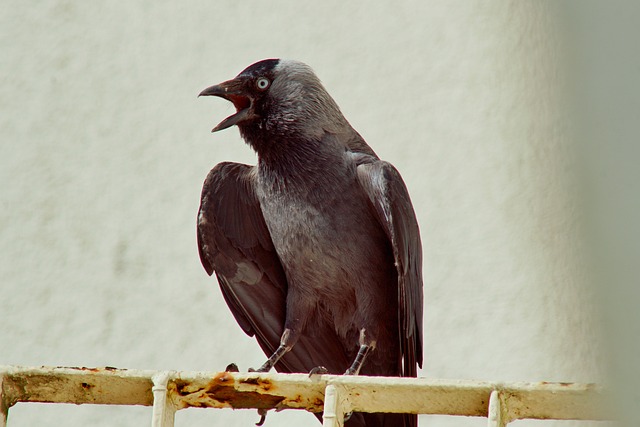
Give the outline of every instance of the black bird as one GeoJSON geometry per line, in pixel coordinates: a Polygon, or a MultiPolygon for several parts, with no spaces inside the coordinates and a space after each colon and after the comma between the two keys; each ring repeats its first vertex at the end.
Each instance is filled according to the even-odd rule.
{"type": "MultiPolygon", "coordinates": [[[[217,96],[231,101],[238,111],[214,127],[213,132],[237,125],[244,140],[257,152],[257,166],[225,162],[214,167],[204,182],[197,226],[200,259],[209,276],[215,272],[225,300],[242,329],[256,340],[269,358],[257,371],[307,372],[322,365],[331,374],[354,374],[416,377],[417,365],[422,366],[422,325],[423,307],[421,243],[417,221],[405,184],[395,167],[379,158],[346,119],[310,67],[298,61],[267,59],[249,66],[235,78],[203,90],[199,96],[217,96]]],[[[417,426],[417,415],[355,413],[346,426],[417,426]]]]}

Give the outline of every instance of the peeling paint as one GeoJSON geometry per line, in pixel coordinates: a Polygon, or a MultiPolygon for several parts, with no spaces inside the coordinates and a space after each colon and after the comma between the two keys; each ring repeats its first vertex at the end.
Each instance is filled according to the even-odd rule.
{"type": "Polygon", "coordinates": [[[166,393],[172,408],[182,409],[190,407],[211,408],[301,409],[316,413],[323,411],[325,391],[329,386],[339,387],[350,408],[358,412],[397,412],[488,417],[489,397],[494,390],[500,393],[505,420],[528,418],[539,419],[611,419],[611,414],[603,405],[607,395],[598,384],[552,383],[548,382],[526,383],[496,383],[473,381],[324,375],[311,379],[305,374],[271,374],[222,372],[218,373],[126,370],[107,367],[103,368],[78,367],[74,368],[22,367],[0,366],[0,376],[2,380],[2,398],[8,408],[17,402],[45,402],[87,404],[153,405],[154,399],[154,378],[161,374],[165,380],[161,395],[166,393]]]}
{"type": "MultiPolygon", "coordinates": [[[[195,390],[186,383],[176,380],[176,393],[181,397],[179,407],[230,407],[236,409],[244,408],[271,409],[282,406],[281,403],[285,400],[285,396],[269,394],[264,394],[259,391],[240,391],[236,389],[236,383],[234,378],[229,372],[223,372],[218,374],[204,387],[195,390]]],[[[270,381],[258,378],[249,378],[240,382],[254,386],[259,390],[269,391],[273,386],[270,381]]]]}

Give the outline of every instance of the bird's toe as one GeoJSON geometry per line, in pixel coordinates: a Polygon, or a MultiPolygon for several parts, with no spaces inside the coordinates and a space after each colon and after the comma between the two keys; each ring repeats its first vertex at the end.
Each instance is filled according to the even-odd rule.
{"type": "Polygon", "coordinates": [[[257,411],[261,418],[260,419],[255,425],[258,426],[262,426],[264,423],[266,419],[267,411],[266,409],[258,409],[257,411]]]}
{"type": "Polygon", "coordinates": [[[231,363],[225,368],[225,372],[239,372],[239,370],[238,366],[234,363],[231,363]]]}
{"type": "Polygon", "coordinates": [[[322,375],[327,374],[330,372],[323,366],[316,366],[309,371],[309,377],[311,377],[315,375],[322,375]]]}

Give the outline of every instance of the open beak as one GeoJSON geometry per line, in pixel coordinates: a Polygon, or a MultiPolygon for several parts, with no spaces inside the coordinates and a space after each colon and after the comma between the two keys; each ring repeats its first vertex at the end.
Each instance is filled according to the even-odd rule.
{"type": "Polygon", "coordinates": [[[243,122],[258,117],[253,113],[252,106],[252,98],[246,92],[244,86],[243,81],[239,79],[234,79],[209,87],[203,90],[198,96],[217,96],[232,102],[236,108],[237,112],[225,119],[211,130],[214,132],[225,129],[243,122]]]}

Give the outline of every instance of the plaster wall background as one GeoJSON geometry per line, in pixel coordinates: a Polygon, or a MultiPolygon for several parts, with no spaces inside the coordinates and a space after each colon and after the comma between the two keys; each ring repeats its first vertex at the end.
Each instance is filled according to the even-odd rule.
{"type": "MultiPolygon", "coordinates": [[[[575,203],[570,139],[564,121],[558,30],[547,2],[350,2],[328,1],[305,4],[296,1],[258,2],[78,2],[54,0],[37,4],[9,0],[0,13],[0,254],[0,364],[84,366],[188,370],[220,370],[233,360],[243,369],[261,364],[264,358],[254,340],[244,335],[225,306],[214,279],[207,276],[199,263],[195,238],[195,221],[202,181],[215,163],[227,160],[254,163],[256,158],[234,128],[211,136],[209,129],[232,112],[232,105],[217,99],[195,99],[201,89],[232,77],[251,63],[267,57],[294,58],[311,64],[352,124],[381,157],[397,166],[409,187],[421,226],[424,248],[425,304],[425,365],[422,377],[517,381],[599,381],[602,377],[598,332],[584,275],[577,209],[575,203]]],[[[19,405],[10,410],[9,425],[146,425],[151,408],[19,405]]],[[[247,426],[259,419],[253,411],[188,410],[178,413],[177,425],[247,426]]],[[[270,413],[266,424],[288,426],[316,423],[308,413],[270,413]]],[[[431,426],[481,426],[486,420],[423,416],[421,423],[431,426]]]]}

